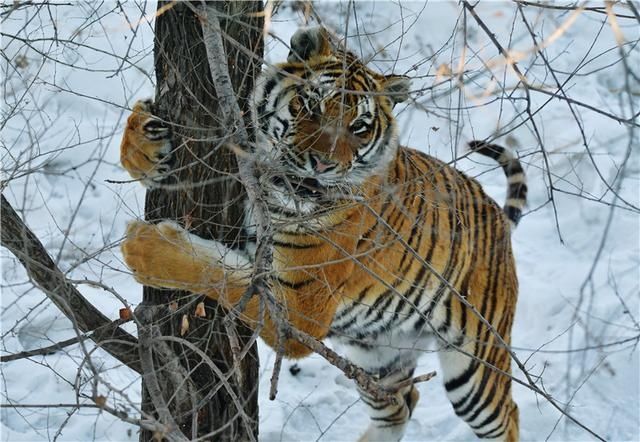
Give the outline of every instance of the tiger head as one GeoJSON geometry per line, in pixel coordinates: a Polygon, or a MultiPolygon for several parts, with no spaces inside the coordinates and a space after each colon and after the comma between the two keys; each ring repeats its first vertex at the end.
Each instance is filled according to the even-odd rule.
{"type": "Polygon", "coordinates": [[[268,68],[257,82],[253,99],[254,122],[258,147],[283,168],[286,175],[301,178],[322,187],[343,184],[360,184],[373,175],[383,173],[395,156],[398,147],[396,123],[392,113],[394,105],[407,99],[410,85],[407,77],[395,75],[383,75],[366,67],[363,62],[339,44],[337,38],[322,27],[299,29],[291,39],[288,61],[268,68]]]}

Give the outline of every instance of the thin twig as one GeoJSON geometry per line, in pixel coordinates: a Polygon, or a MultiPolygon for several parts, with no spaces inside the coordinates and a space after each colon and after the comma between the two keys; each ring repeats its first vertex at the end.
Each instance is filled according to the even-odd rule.
{"type": "Polygon", "coordinates": [[[183,442],[188,440],[180,430],[178,425],[175,421],[162,393],[162,389],[158,380],[156,369],[153,362],[153,353],[154,341],[158,337],[159,333],[154,323],[153,310],[142,303],[135,311],[135,315],[139,318],[140,322],[138,329],[140,361],[143,369],[142,378],[153,404],[154,408],[158,414],[160,422],[166,426],[166,430],[162,436],[166,438],[170,441],[178,441],[183,442]]]}
{"type": "Polygon", "coordinates": [[[132,346],[137,345],[137,339],[118,326],[119,322],[110,320],[106,317],[85,298],[69,281],[55,264],[40,241],[19,217],[2,194],[0,211],[2,220],[0,228],[1,236],[0,244],[13,253],[23,265],[29,276],[33,281],[58,308],[75,324],[81,333],[93,332],[90,337],[96,344],[101,345],[104,340],[111,339],[103,344],[103,348],[122,363],[141,374],[141,367],[136,354],[131,351],[132,346]]]}
{"type": "Polygon", "coordinates": [[[46,347],[21,352],[2,356],[0,358],[0,362],[8,362],[27,358],[35,356],[41,356],[54,354],[62,349],[77,343],[81,340],[89,338],[89,335],[82,335],[65,340],[46,347]]]}

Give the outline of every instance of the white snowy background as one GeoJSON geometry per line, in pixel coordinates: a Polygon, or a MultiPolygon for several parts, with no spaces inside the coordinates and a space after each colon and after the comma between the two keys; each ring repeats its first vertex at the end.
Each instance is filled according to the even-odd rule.
{"type": "MultiPolygon", "coordinates": [[[[498,141],[516,150],[525,165],[529,182],[529,208],[513,237],[520,282],[520,294],[512,346],[531,374],[542,377],[539,383],[570,413],[606,440],[640,440],[639,285],[640,250],[638,134],[601,112],[630,120],[640,111],[640,25],[636,19],[621,17],[617,21],[625,42],[622,49],[635,76],[626,75],[615,36],[605,14],[584,10],[573,19],[571,11],[524,7],[540,42],[551,37],[558,28],[568,25],[543,51],[557,74],[568,96],[593,108],[575,105],[576,119],[565,101],[531,91],[531,112],[548,156],[546,165],[531,122],[519,115],[527,103],[506,96],[524,97],[524,91],[510,89],[518,82],[488,37],[457,2],[317,2],[324,21],[342,34],[348,29],[348,45],[382,71],[412,76],[415,101],[398,109],[402,143],[449,161],[464,155],[465,141],[502,134],[498,141]],[[465,69],[463,89],[445,73],[465,69]],[[553,182],[555,207],[550,203],[549,179],[553,182]],[[629,153],[622,176],[616,176],[629,153]],[[464,48],[464,19],[468,29],[464,48]]],[[[118,148],[125,117],[136,98],[154,96],[153,49],[153,3],[88,2],[19,7],[9,2],[2,5],[2,191],[70,279],[101,281],[135,306],[141,299],[142,288],[134,282],[123,264],[118,247],[127,221],[143,215],[144,189],[135,183],[117,184],[105,181],[129,179],[118,163],[118,148]]],[[[55,404],[93,403],[76,392],[91,395],[78,345],[53,354],[1,364],[0,427],[2,441],[62,440],[137,441],[137,429],[96,408],[41,407],[55,404]],[[11,404],[40,405],[32,408],[14,408],[11,404]]],[[[295,377],[284,367],[276,400],[269,402],[267,394],[274,353],[260,343],[260,440],[356,440],[369,422],[352,383],[317,355],[298,362],[302,371],[295,377]]],[[[29,280],[19,263],[2,249],[2,355],[43,347],[75,335],[70,323],[29,280]]],[[[502,45],[523,55],[518,64],[532,84],[556,93],[554,78],[532,49],[533,44],[514,2],[482,2],[475,9],[502,45]]],[[[406,440],[474,440],[471,431],[454,414],[438,378],[419,386],[421,399],[408,426],[406,440]]],[[[567,421],[545,399],[516,384],[514,394],[520,407],[522,440],[590,440],[594,437],[567,421]]],[[[140,378],[99,349],[91,355],[103,378],[122,393],[106,392],[113,406],[139,401],[140,378]]],[[[502,172],[487,160],[475,156],[455,162],[457,167],[478,178],[493,197],[502,202],[506,185],[502,172]]],[[[102,289],[80,283],[77,288],[108,317],[116,319],[122,303],[102,289]]],[[[304,20],[286,4],[271,21],[270,30],[285,42],[304,20]]],[[[267,45],[266,62],[282,61],[289,49],[274,39],[267,45]]],[[[416,374],[438,369],[437,355],[425,354],[416,374]]],[[[632,16],[628,8],[615,7],[617,13],[632,16]]],[[[513,375],[525,379],[517,368],[513,375]]]]}

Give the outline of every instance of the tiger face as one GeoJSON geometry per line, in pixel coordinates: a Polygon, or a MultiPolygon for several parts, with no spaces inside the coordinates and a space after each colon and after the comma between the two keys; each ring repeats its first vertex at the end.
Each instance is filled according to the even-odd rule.
{"type": "Polygon", "coordinates": [[[359,185],[373,175],[384,173],[395,156],[398,147],[396,123],[392,113],[394,105],[407,99],[410,83],[406,77],[379,74],[366,67],[358,58],[340,46],[335,38],[326,29],[317,27],[298,30],[291,40],[291,50],[287,62],[275,65],[262,74],[254,91],[253,108],[258,148],[288,177],[294,177],[305,182],[307,187],[324,187],[348,184],[359,185]]]}

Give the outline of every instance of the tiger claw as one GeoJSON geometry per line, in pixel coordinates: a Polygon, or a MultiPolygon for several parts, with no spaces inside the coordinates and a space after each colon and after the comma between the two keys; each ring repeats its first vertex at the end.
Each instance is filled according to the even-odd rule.
{"type": "Polygon", "coordinates": [[[170,127],[158,118],[154,116],[152,116],[145,121],[142,126],[142,129],[146,138],[153,141],[170,138],[170,127]]]}
{"type": "Polygon", "coordinates": [[[133,178],[141,181],[146,186],[153,187],[166,178],[170,174],[172,161],[171,129],[167,123],[153,114],[155,107],[151,99],[137,101],[134,105],[132,114],[128,117],[127,124],[121,145],[121,163],[133,178]]]}

